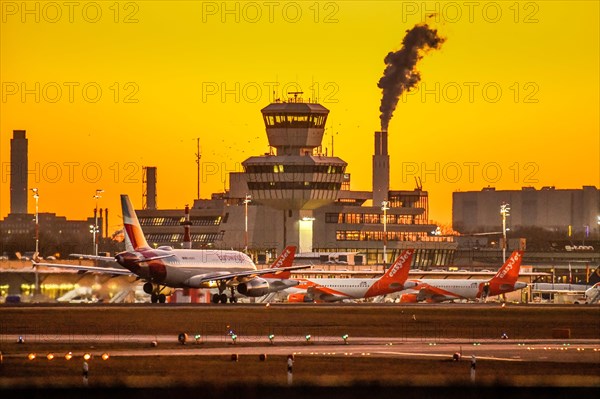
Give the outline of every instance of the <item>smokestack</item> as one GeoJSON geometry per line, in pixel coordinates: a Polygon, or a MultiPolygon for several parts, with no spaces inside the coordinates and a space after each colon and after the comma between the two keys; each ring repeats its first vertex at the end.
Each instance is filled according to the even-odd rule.
{"type": "Polygon", "coordinates": [[[27,190],[28,182],[28,141],[25,130],[13,130],[13,137],[11,141],[10,187],[10,212],[16,214],[26,214],[28,202],[27,190]]]}
{"type": "Polygon", "coordinates": [[[108,238],[108,225],[108,215],[109,211],[107,207],[105,210],[105,225],[104,234],[105,238],[108,238]]]}
{"type": "Polygon", "coordinates": [[[382,131],[378,132],[375,132],[375,145],[374,154],[372,160],[372,170],[373,176],[372,180],[373,188],[373,206],[379,206],[384,201],[388,200],[389,186],[389,175],[390,171],[388,149],[387,131],[382,131]]]}
{"type": "Polygon", "coordinates": [[[103,214],[103,208],[100,208],[99,211],[99,233],[98,237],[100,238],[103,237],[104,233],[103,228],[104,221],[103,214]]]}
{"type": "Polygon", "coordinates": [[[153,210],[157,209],[157,190],[156,186],[157,182],[157,167],[143,167],[143,200],[142,205],[143,209],[149,209],[153,210]]]}
{"type": "Polygon", "coordinates": [[[382,96],[380,109],[381,113],[381,127],[382,131],[387,131],[388,126],[398,102],[399,97],[403,92],[411,90],[420,80],[420,74],[416,67],[417,63],[429,49],[439,49],[445,39],[437,35],[437,30],[431,28],[426,24],[414,26],[411,30],[407,30],[402,42],[402,48],[395,52],[388,53],[384,60],[386,66],[383,77],[378,81],[378,87],[382,89],[382,96]]]}
{"type": "Polygon", "coordinates": [[[187,249],[191,249],[192,247],[191,236],[190,231],[190,227],[192,224],[190,220],[190,209],[188,204],[186,204],[185,209],[185,220],[181,223],[184,227],[184,229],[183,248],[187,249]]]}

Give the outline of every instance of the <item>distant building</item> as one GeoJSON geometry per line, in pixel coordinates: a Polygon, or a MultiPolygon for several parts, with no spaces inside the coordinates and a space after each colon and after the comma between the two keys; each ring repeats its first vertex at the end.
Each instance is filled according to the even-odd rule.
{"type": "MultiPolygon", "coordinates": [[[[40,256],[54,255],[58,251],[63,258],[72,253],[93,253],[92,238],[90,228],[94,223],[94,218],[90,217],[85,220],[68,220],[63,216],[58,216],[53,213],[39,213],[40,237],[40,256]]],[[[10,213],[5,219],[0,221],[0,254],[14,259],[16,252],[23,254],[29,252],[33,253],[35,248],[35,214],[20,214],[10,213]]],[[[100,217],[97,222],[100,230],[99,237],[102,237],[104,219],[100,217]]]]}
{"type": "Polygon", "coordinates": [[[594,186],[584,186],[580,189],[557,189],[553,186],[537,190],[532,187],[524,187],[520,190],[497,190],[491,187],[485,188],[480,191],[458,192],[453,192],[453,229],[461,233],[501,231],[502,223],[500,207],[503,202],[510,205],[510,215],[507,219],[507,226],[513,229],[536,227],[554,231],[564,231],[566,235],[570,226],[573,233],[592,235],[597,237],[600,219],[600,197],[599,190],[594,186]]]}

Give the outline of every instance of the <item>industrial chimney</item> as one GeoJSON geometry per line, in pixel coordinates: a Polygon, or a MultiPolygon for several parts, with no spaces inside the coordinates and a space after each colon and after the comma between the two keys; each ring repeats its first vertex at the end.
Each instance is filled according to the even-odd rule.
{"type": "Polygon", "coordinates": [[[183,222],[180,223],[184,226],[184,231],[183,246],[181,246],[185,249],[191,249],[192,247],[191,237],[190,230],[190,225],[191,227],[192,223],[190,220],[190,209],[188,204],[186,204],[185,209],[185,218],[183,222]]]}
{"type": "Polygon", "coordinates": [[[10,212],[14,214],[26,214],[28,201],[27,191],[28,181],[28,141],[25,130],[14,130],[11,142],[10,186],[10,212]]]}
{"type": "Polygon", "coordinates": [[[143,194],[142,209],[148,209],[153,210],[157,209],[157,190],[156,186],[157,182],[157,167],[143,167],[143,194]]]}
{"type": "Polygon", "coordinates": [[[373,206],[379,206],[384,201],[388,200],[389,184],[389,176],[390,170],[389,166],[388,143],[387,137],[388,135],[387,131],[375,132],[375,148],[372,163],[372,170],[373,176],[372,180],[373,186],[373,206]]]}

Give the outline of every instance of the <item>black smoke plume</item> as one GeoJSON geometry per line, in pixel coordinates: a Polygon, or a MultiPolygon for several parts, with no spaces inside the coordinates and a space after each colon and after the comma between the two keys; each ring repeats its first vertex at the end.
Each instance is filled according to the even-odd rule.
{"type": "Polygon", "coordinates": [[[390,120],[397,105],[400,96],[406,91],[410,91],[420,80],[420,74],[416,67],[417,63],[429,49],[439,49],[446,39],[439,36],[436,29],[432,29],[426,24],[420,24],[407,31],[402,43],[402,48],[395,52],[388,53],[384,60],[386,66],[383,77],[378,81],[378,87],[382,89],[382,97],[380,109],[381,113],[381,127],[382,131],[387,131],[390,120]]]}

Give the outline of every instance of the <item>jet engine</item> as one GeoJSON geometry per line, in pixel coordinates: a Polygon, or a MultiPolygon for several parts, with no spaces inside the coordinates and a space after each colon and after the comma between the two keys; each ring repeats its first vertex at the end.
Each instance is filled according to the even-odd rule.
{"type": "Polygon", "coordinates": [[[263,296],[269,293],[269,284],[267,280],[260,278],[255,278],[247,282],[242,283],[237,286],[237,291],[241,294],[250,297],[258,297],[263,296]]]}
{"type": "Polygon", "coordinates": [[[402,294],[400,297],[400,303],[414,303],[418,302],[417,298],[417,294],[402,294]]]}
{"type": "Polygon", "coordinates": [[[287,300],[290,303],[304,303],[313,302],[313,299],[308,296],[305,294],[299,293],[295,293],[297,294],[292,294],[288,295],[287,300]]]}

